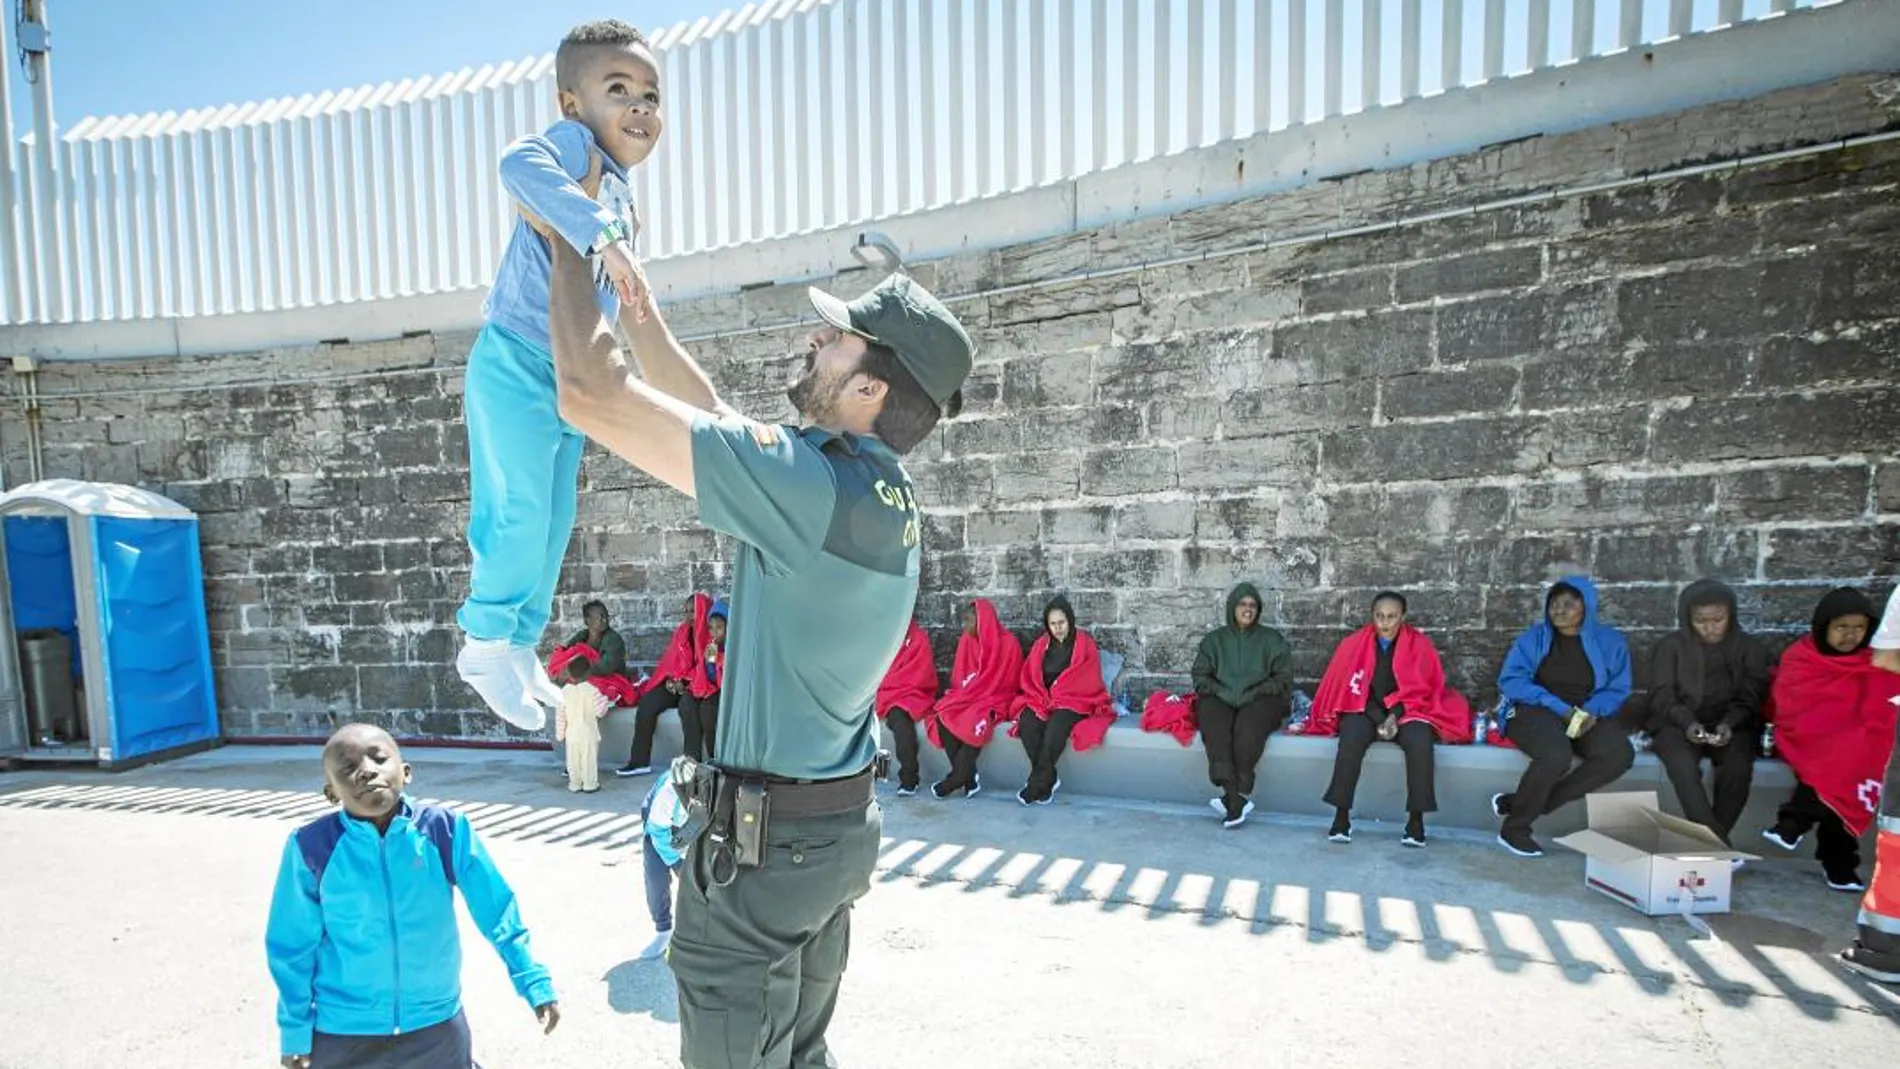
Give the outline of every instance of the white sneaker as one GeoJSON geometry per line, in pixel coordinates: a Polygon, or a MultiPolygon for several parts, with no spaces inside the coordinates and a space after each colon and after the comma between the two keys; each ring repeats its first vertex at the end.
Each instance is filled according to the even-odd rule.
{"type": "Polygon", "coordinates": [[[531,700],[549,708],[558,709],[563,705],[564,700],[561,688],[552,681],[532,647],[520,646],[511,646],[508,650],[510,660],[516,672],[520,676],[527,695],[531,700]]]}
{"type": "Polygon", "coordinates": [[[651,939],[636,956],[636,960],[646,961],[662,958],[670,947],[670,931],[656,932],[651,939]]]}
{"type": "Polygon", "coordinates": [[[539,731],[545,725],[545,712],[529,696],[520,675],[512,661],[507,640],[483,640],[468,638],[454,663],[458,674],[482,699],[492,712],[507,723],[526,731],[539,731]]]}

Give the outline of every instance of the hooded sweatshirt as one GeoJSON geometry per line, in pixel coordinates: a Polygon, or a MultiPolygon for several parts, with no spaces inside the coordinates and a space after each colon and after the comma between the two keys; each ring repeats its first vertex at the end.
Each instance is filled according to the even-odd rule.
{"type": "Polygon", "coordinates": [[[1686,731],[1697,725],[1740,728],[1756,719],[1768,688],[1767,651],[1738,625],[1736,596],[1728,586],[1715,580],[1699,580],[1685,589],[1679,600],[1679,629],[1657,641],[1651,665],[1648,727],[1652,732],[1667,724],[1686,731]],[[1711,605],[1723,605],[1729,613],[1729,627],[1720,643],[1708,646],[1693,630],[1693,609],[1711,605]]]}
{"type": "Polygon", "coordinates": [[[1069,666],[1075,653],[1077,629],[1075,613],[1071,604],[1065,596],[1056,594],[1046,606],[1043,613],[1043,634],[1037,644],[1043,649],[1041,664],[1041,686],[1046,689],[1054,686],[1056,680],[1069,666]],[[1048,627],[1048,617],[1058,610],[1064,615],[1069,625],[1069,636],[1063,641],[1057,643],[1048,627]]]}
{"type": "Polygon", "coordinates": [[[1517,638],[1508,654],[1499,678],[1500,691],[1513,705],[1500,718],[1501,724],[1524,709],[1535,708],[1566,718],[1573,703],[1551,692],[1548,675],[1540,682],[1540,673],[1555,647],[1571,647],[1549,622],[1548,605],[1557,588],[1566,586],[1578,592],[1584,603],[1584,624],[1576,639],[1581,655],[1589,661],[1591,689],[1574,703],[1598,718],[1615,715],[1632,692],[1632,672],[1626,640],[1616,629],[1598,621],[1599,594],[1593,582],[1586,576],[1569,576],[1547,587],[1541,618],[1517,638]]]}
{"type": "Polygon", "coordinates": [[[1236,622],[1236,611],[1243,597],[1252,597],[1258,604],[1261,600],[1257,587],[1243,582],[1232,588],[1226,602],[1226,625],[1207,634],[1201,641],[1192,670],[1195,694],[1213,698],[1235,710],[1263,696],[1290,697],[1292,685],[1292,654],[1286,639],[1277,631],[1257,621],[1244,629],[1236,622]]]}
{"type": "MultiPolygon", "coordinates": [[[[722,688],[725,653],[723,640],[709,654],[708,647],[714,646],[708,626],[698,637],[700,644],[695,659],[699,664],[699,669],[689,681],[689,689],[694,696],[702,699],[709,698],[722,688]]],[[[706,615],[707,622],[716,617],[723,621],[728,619],[728,603],[723,597],[713,601],[706,615]]]]}
{"type": "Polygon", "coordinates": [[[980,747],[986,745],[994,735],[995,724],[1010,720],[1017,702],[1024,657],[1020,641],[1002,625],[991,602],[979,598],[972,603],[977,623],[977,635],[960,637],[948,686],[936,704],[935,714],[927,724],[931,742],[942,747],[941,733],[946,731],[964,743],[980,747]]]}

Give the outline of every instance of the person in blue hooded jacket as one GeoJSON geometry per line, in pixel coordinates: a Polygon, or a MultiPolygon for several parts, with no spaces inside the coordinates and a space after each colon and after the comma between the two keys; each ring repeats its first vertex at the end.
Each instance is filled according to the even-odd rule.
{"type": "Polygon", "coordinates": [[[508,969],[514,988],[533,1008],[545,1031],[551,1032],[561,1018],[548,972],[533,956],[514,895],[464,816],[434,805],[413,805],[402,794],[413,772],[390,735],[371,725],[349,724],[332,735],[323,752],[326,798],[342,808],[291,833],[282,858],[264,935],[268,965],[278,991],[281,1066],[290,1069],[464,1069],[473,1064],[471,1039],[460,998],[461,953],[454,899],[458,887],[477,928],[486,934],[508,969]]]}
{"type": "Polygon", "coordinates": [[[1543,856],[1531,832],[1536,819],[1614,782],[1633,766],[1634,752],[1627,730],[1614,718],[1632,693],[1632,670],[1626,639],[1616,630],[1598,620],[1599,594],[1587,576],[1569,576],[1553,584],[1546,593],[1543,619],[1519,635],[1505,661],[1498,684],[1506,703],[1500,715],[1505,736],[1530,760],[1515,792],[1493,796],[1492,809],[1503,821],[1497,840],[1512,853],[1525,857],[1543,856]]]}

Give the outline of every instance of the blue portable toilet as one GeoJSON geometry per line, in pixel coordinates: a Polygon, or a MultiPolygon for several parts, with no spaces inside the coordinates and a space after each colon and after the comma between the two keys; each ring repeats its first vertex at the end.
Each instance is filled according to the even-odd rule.
{"type": "Polygon", "coordinates": [[[219,725],[210,655],[197,516],[171,499],[130,486],[59,479],[30,483],[0,496],[0,710],[0,759],[95,760],[107,768],[217,744],[219,725]]]}

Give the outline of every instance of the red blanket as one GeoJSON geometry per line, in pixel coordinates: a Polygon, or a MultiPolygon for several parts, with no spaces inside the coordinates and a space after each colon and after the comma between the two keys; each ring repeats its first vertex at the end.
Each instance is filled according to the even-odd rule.
{"type": "MultiPolygon", "coordinates": [[[[1050,639],[1046,631],[1032,646],[1020,674],[1020,694],[1012,709],[1012,722],[1027,712],[1046,722],[1055,709],[1065,709],[1081,715],[1083,719],[1076,724],[1070,737],[1070,747],[1078,753],[1100,746],[1116,718],[1112,700],[1104,683],[1099,648],[1088,632],[1077,629],[1071,663],[1057,677],[1053,687],[1043,686],[1043,666],[1050,639]]],[[[1016,738],[1020,732],[1013,722],[1009,734],[1016,738]]]]}
{"type": "Polygon", "coordinates": [[[980,598],[974,604],[978,625],[976,637],[964,636],[959,640],[949,687],[939,699],[927,727],[932,743],[942,746],[940,730],[947,730],[959,740],[974,746],[983,746],[992,738],[996,724],[1010,718],[1017,702],[1023,654],[1019,640],[1002,625],[991,602],[980,598]]]}
{"type": "MultiPolygon", "coordinates": [[[[1427,635],[1409,625],[1403,625],[1395,641],[1392,665],[1398,688],[1388,699],[1388,704],[1403,704],[1404,710],[1399,722],[1423,721],[1432,726],[1441,742],[1468,743],[1473,738],[1471,707],[1462,695],[1447,686],[1439,655],[1427,635]]],[[[1316,736],[1335,736],[1340,715],[1363,712],[1370,697],[1377,656],[1377,631],[1370,623],[1340,643],[1320,683],[1304,733],[1316,736]]]]}
{"type": "MultiPolygon", "coordinates": [[[[622,674],[594,676],[586,680],[617,706],[630,706],[636,703],[643,690],[642,684],[631,680],[622,674]]],[[[591,661],[599,661],[600,653],[585,642],[555,649],[546,664],[549,676],[558,680],[565,669],[578,656],[585,656],[591,661]]]]}
{"type": "Polygon", "coordinates": [[[909,713],[913,721],[924,722],[930,717],[937,699],[938,679],[930,639],[913,619],[902,646],[877,691],[874,707],[877,718],[886,719],[893,708],[900,708],[909,713]]]}
{"type": "Polygon", "coordinates": [[[693,618],[679,624],[653,672],[640,686],[637,698],[659,687],[668,679],[691,679],[695,673],[695,667],[707,641],[706,622],[712,603],[711,596],[702,593],[693,595],[693,618]]]}
{"type": "Polygon", "coordinates": [[[1198,731],[1198,720],[1195,710],[1196,696],[1192,694],[1174,694],[1158,690],[1150,695],[1145,704],[1140,723],[1141,728],[1148,732],[1165,732],[1173,736],[1182,747],[1191,746],[1198,731]]]}
{"type": "Polygon", "coordinates": [[[1822,655],[1809,634],[1784,651],[1773,687],[1777,711],[1775,747],[1794,770],[1857,836],[1867,832],[1879,810],[1880,786],[1895,744],[1896,698],[1900,698],[1900,675],[1874,667],[1869,649],[1838,657],[1822,655]]]}

